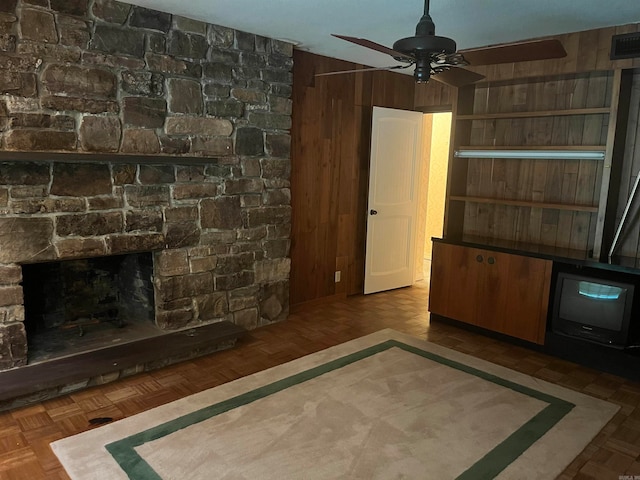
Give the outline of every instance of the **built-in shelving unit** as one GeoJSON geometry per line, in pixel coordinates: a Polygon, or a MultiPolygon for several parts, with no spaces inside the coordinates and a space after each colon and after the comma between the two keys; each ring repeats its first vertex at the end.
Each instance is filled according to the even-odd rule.
{"type": "Polygon", "coordinates": [[[598,258],[606,241],[612,209],[615,213],[617,199],[609,199],[609,185],[619,169],[614,159],[620,97],[627,100],[630,82],[626,82],[621,70],[532,79],[520,83],[491,82],[459,88],[455,104],[445,220],[445,237],[460,241],[467,237],[481,237],[490,240],[547,246],[584,252],[585,257],[598,258]]]}

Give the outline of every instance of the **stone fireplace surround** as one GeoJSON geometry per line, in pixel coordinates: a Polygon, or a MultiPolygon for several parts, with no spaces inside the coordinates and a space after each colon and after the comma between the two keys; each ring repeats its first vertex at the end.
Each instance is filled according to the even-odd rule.
{"type": "Polygon", "coordinates": [[[27,360],[22,283],[22,264],[152,251],[154,269],[155,323],[166,331],[203,327],[226,320],[248,329],[285,318],[288,314],[290,221],[290,153],[292,45],[279,41],[110,0],[9,0],[0,3],[0,189],[0,371],[25,366],[27,360]]]}
{"type": "MultiPolygon", "coordinates": [[[[246,182],[226,178],[228,167],[215,163],[204,163],[200,165],[34,162],[2,162],[0,166],[0,179],[9,192],[9,202],[0,218],[0,339],[0,367],[4,369],[24,365],[27,361],[21,264],[115,255],[140,251],[152,251],[154,267],[155,322],[161,329],[174,330],[227,320],[248,329],[284,318],[288,310],[289,235],[290,207],[279,205],[243,207],[249,198],[263,199],[262,180],[248,183],[254,187],[247,189],[246,182]],[[30,192],[26,198],[19,198],[18,192],[30,192]]],[[[269,176],[269,161],[264,160],[264,175],[269,176]]]]}

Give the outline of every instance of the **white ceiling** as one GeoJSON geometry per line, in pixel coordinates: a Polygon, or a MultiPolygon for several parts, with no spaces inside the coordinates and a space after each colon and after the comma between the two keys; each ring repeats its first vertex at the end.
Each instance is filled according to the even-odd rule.
{"type": "MultiPolygon", "coordinates": [[[[294,42],[300,48],[314,53],[377,67],[395,64],[389,56],[331,37],[331,33],[362,37],[390,47],[398,39],[414,35],[415,27],[423,11],[425,0],[171,0],[124,0],[129,3],[265,36],[294,42]]],[[[461,49],[484,46],[608,26],[640,22],[640,0],[431,0],[430,12],[436,26],[436,35],[453,38],[461,49]]]]}

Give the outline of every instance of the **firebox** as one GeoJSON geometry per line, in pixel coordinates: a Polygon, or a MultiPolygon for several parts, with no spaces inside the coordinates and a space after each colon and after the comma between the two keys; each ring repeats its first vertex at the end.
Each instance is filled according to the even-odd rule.
{"type": "Polygon", "coordinates": [[[83,351],[102,348],[111,345],[162,333],[154,324],[153,261],[151,252],[22,265],[26,331],[28,344],[28,362],[33,363],[83,351]]]}

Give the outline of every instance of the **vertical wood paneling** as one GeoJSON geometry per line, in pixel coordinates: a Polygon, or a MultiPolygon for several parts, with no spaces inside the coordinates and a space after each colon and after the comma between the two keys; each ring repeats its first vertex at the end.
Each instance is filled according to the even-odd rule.
{"type": "MultiPolygon", "coordinates": [[[[453,157],[453,152],[471,136],[472,122],[459,122],[453,121],[451,127],[451,137],[449,157],[450,162],[447,174],[447,198],[452,195],[461,195],[465,193],[467,185],[469,162],[459,161],[453,157]]],[[[473,213],[469,210],[471,206],[464,202],[457,202],[453,201],[445,203],[444,228],[445,235],[451,238],[458,238],[462,236],[465,217],[473,213]]],[[[472,86],[459,89],[452,108],[452,118],[455,119],[460,114],[472,113],[475,100],[476,89],[472,86]]]]}
{"type": "Polygon", "coordinates": [[[553,36],[561,41],[568,54],[565,58],[527,62],[521,62],[501,65],[473,66],[467,67],[468,69],[481,74],[493,81],[521,79],[539,76],[582,73],[640,66],[640,58],[610,61],[608,57],[611,43],[611,35],[621,33],[628,33],[640,31],[640,23],[611,27],[553,36]]]}
{"type": "Polygon", "coordinates": [[[456,94],[456,88],[444,84],[435,80],[430,80],[427,84],[422,83],[415,86],[415,94],[414,98],[415,110],[428,112],[443,111],[448,111],[452,109],[453,98],[456,94]]]}
{"type": "Polygon", "coordinates": [[[369,166],[369,150],[372,106],[378,106],[412,110],[414,102],[414,81],[411,76],[387,72],[376,72],[315,78],[315,73],[350,69],[358,67],[351,63],[295,50],[294,57],[294,69],[291,190],[292,194],[291,303],[296,304],[343,294],[361,293],[363,285],[366,223],[366,212],[369,166]],[[341,270],[341,282],[336,284],[333,277],[336,270],[341,270]]]}

